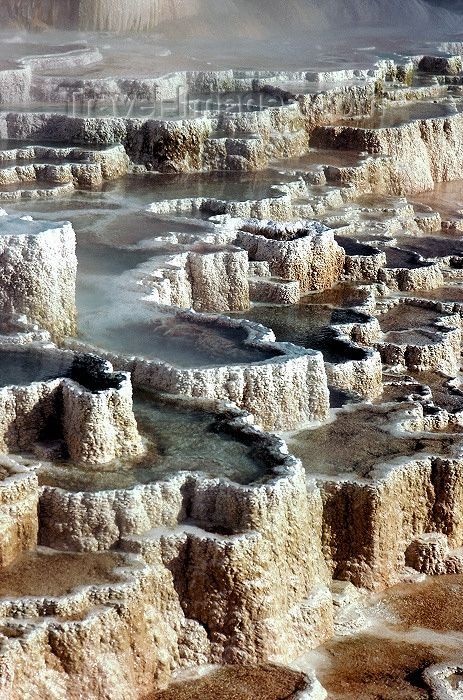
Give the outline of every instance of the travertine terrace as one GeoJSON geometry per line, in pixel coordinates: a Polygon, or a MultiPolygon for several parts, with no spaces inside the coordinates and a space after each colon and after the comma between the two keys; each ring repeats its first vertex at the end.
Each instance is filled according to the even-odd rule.
{"type": "MultiPolygon", "coordinates": [[[[463,42],[450,34],[415,45],[363,47],[344,56],[291,61],[277,69],[217,65],[198,58],[193,68],[165,68],[169,54],[158,48],[152,68],[139,47],[100,32],[146,32],[177,22],[197,22],[202,3],[127,3],[75,2],[6,3],[0,10],[10,54],[0,61],[0,312],[0,700],[155,700],[233,698],[240,700],[459,699],[463,674],[461,600],[463,565],[463,379],[461,363],[463,303],[463,42]],[[53,30],[71,24],[80,32],[52,42],[53,30]],[[52,33],[22,35],[23,27],[52,33]]],[[[256,28],[256,5],[248,3],[249,30],[256,28]]],[[[331,22],[332,2],[321,15],[331,22]]]]}

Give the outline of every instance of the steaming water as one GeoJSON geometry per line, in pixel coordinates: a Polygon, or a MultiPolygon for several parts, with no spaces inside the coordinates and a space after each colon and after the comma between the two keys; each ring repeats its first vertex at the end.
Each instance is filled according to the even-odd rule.
{"type": "Polygon", "coordinates": [[[46,381],[65,376],[69,376],[72,363],[72,358],[66,357],[52,358],[48,355],[34,350],[25,349],[16,351],[0,350],[0,386],[17,385],[27,385],[33,382],[46,381]]]}
{"type": "Polygon", "coordinates": [[[436,41],[445,30],[445,40],[458,26],[458,19],[422,0],[392,0],[386,3],[382,0],[327,0],[321,3],[316,0],[288,0],[282,13],[281,3],[275,0],[123,0],[31,0],[6,0],[0,4],[0,25],[13,28],[0,43],[0,64],[12,65],[15,59],[27,55],[57,52],[57,47],[80,48],[86,43],[98,46],[103,60],[73,72],[79,77],[129,76],[145,77],[175,69],[260,68],[267,70],[295,70],[309,67],[313,70],[347,67],[369,67],[377,57],[392,56],[406,47],[410,53],[425,53],[428,39],[436,41]],[[49,30],[42,34],[27,34],[23,29],[45,29],[49,30]],[[106,32],[121,32],[121,37],[106,32]]]}
{"type": "Polygon", "coordinates": [[[442,11],[436,12],[431,3],[427,3],[420,0],[409,0],[406,5],[398,0],[391,0],[387,4],[379,0],[350,0],[340,3],[336,0],[326,0],[322,5],[314,0],[288,0],[283,14],[280,3],[273,0],[222,0],[218,2],[211,0],[110,0],[37,0],[32,4],[27,0],[10,0],[2,5],[1,18],[8,21],[34,25],[46,24],[53,26],[82,29],[88,31],[92,29],[131,32],[151,30],[163,25],[171,32],[198,33],[207,36],[227,31],[257,38],[271,32],[279,31],[281,35],[295,29],[314,31],[339,25],[374,24],[392,27],[399,16],[404,24],[413,23],[419,27],[427,25],[437,18],[447,26],[451,18],[442,11]]]}
{"type": "MultiPolygon", "coordinates": [[[[148,177],[127,179],[120,184],[108,186],[104,194],[98,193],[78,194],[69,200],[68,208],[61,202],[31,202],[27,212],[52,221],[59,210],[60,217],[72,220],[78,239],[77,252],[78,260],[77,301],[79,337],[88,343],[118,353],[161,360],[186,368],[265,361],[272,355],[244,345],[245,332],[177,321],[173,317],[139,301],[141,292],[136,280],[155,268],[155,256],[160,262],[168,251],[164,248],[150,246],[147,242],[151,236],[161,236],[170,232],[198,232],[198,226],[161,220],[142,213],[147,203],[156,199],[156,186],[161,186],[165,178],[148,177]],[[135,245],[144,239],[141,248],[135,245]]],[[[166,179],[167,185],[157,196],[169,193],[183,196],[208,192],[212,194],[224,194],[233,177],[218,178],[216,185],[211,177],[179,178],[179,184],[175,187],[171,178],[166,179]]],[[[243,186],[239,175],[231,189],[236,194],[241,186],[247,192],[254,179],[243,176],[243,186]]],[[[169,250],[181,252],[184,248],[175,245],[169,250]]],[[[204,223],[201,228],[207,232],[208,224],[204,223]]]]}
{"type": "Polygon", "coordinates": [[[328,306],[310,304],[310,296],[304,302],[289,307],[261,304],[254,305],[249,311],[243,312],[240,316],[260,323],[274,331],[277,340],[283,342],[291,342],[304,347],[321,351],[326,362],[339,363],[365,358],[365,353],[337,340],[330,325],[354,322],[363,322],[368,318],[361,314],[345,309],[334,309],[328,306]]]}

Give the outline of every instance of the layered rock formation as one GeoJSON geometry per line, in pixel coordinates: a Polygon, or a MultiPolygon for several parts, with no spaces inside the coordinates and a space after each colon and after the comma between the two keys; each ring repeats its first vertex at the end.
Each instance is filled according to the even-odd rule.
{"type": "MultiPolygon", "coordinates": [[[[4,217],[0,267],[4,312],[0,320],[0,524],[0,692],[13,699],[39,695],[56,700],[147,697],[169,682],[175,671],[212,664],[291,663],[340,631],[348,637],[364,623],[353,602],[362,596],[352,586],[377,591],[418,575],[457,574],[463,572],[461,510],[463,393],[460,376],[463,247],[455,234],[462,230],[461,212],[410,202],[397,195],[422,193],[438,182],[460,178],[460,58],[440,55],[379,62],[370,68],[290,72],[236,71],[185,72],[142,79],[64,76],[59,73],[104,60],[95,50],[77,46],[68,51],[24,57],[11,76],[0,75],[0,89],[5,102],[67,99],[78,86],[85,98],[173,99],[179,87],[201,94],[233,92],[234,110],[205,109],[203,116],[180,119],[6,111],[0,117],[0,134],[7,139],[32,139],[30,144],[9,143],[0,152],[0,198],[49,197],[52,183],[75,218],[82,249],[81,312],[110,321],[66,341],[83,349],[102,342],[101,353],[118,371],[94,355],[82,357],[52,345],[75,333],[75,236],[69,223],[55,229],[24,217],[4,217]],[[268,191],[253,192],[257,181],[206,179],[205,171],[262,169],[274,158],[292,158],[265,173],[268,191]],[[278,102],[247,111],[235,110],[245,90],[278,102]],[[197,172],[195,180],[165,177],[171,172],[197,172]],[[264,430],[285,432],[289,446],[264,430]],[[132,175],[114,187],[103,182],[132,175]],[[141,391],[134,406],[131,383],[141,391]],[[182,430],[176,419],[188,415],[182,430]],[[143,337],[138,347],[129,334],[143,337]]],[[[85,18],[95,26],[141,29],[133,5],[116,6],[112,14],[99,2],[85,18]]],[[[422,682],[436,694],[446,692],[457,663],[437,666],[434,658],[422,682]]],[[[321,700],[327,693],[310,673],[303,696],[321,700]]],[[[147,22],[157,24],[164,11],[151,3],[147,22]]],[[[66,5],[50,10],[49,21],[59,22],[66,5]]]]}

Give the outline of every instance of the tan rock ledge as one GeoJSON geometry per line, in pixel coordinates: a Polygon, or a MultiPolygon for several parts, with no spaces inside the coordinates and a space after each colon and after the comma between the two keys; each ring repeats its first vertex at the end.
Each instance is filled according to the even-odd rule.
{"type": "Polygon", "coordinates": [[[58,698],[75,699],[84,696],[97,700],[101,689],[101,675],[110,662],[112,678],[107,680],[113,688],[123,689],[124,697],[134,700],[152,689],[154,677],[161,683],[168,680],[171,667],[181,664],[182,650],[190,645],[198,650],[191,657],[193,663],[206,663],[208,646],[206,636],[195,622],[185,619],[166,571],[160,565],[149,567],[136,557],[119,552],[78,555],[39,548],[37,552],[26,555],[6,571],[0,572],[1,597],[0,654],[3,672],[0,682],[1,691],[14,700],[18,700],[28,694],[39,692],[46,696],[52,687],[58,698]],[[166,640],[162,647],[152,643],[157,638],[166,640]],[[50,647],[56,660],[50,664],[50,647]],[[89,643],[92,647],[92,655],[88,654],[89,643]]]}
{"type": "MultiPolygon", "coordinates": [[[[347,114],[370,115],[375,86],[374,79],[349,86],[333,86],[329,90],[309,95],[303,95],[297,99],[289,93],[284,104],[246,113],[218,113],[212,110],[199,117],[171,120],[123,117],[87,117],[56,113],[6,112],[0,119],[0,128],[6,138],[27,139],[32,140],[38,138],[75,144],[84,142],[88,145],[123,143],[132,162],[165,172],[182,172],[229,170],[256,170],[268,164],[271,158],[283,158],[296,156],[307,149],[311,132],[315,126],[330,122],[347,114]]],[[[127,86],[112,83],[112,88],[123,93],[127,86]]],[[[67,95],[58,91],[60,105],[66,101],[67,95]]],[[[148,93],[156,86],[145,81],[148,93]]]]}
{"type": "Polygon", "coordinates": [[[249,262],[247,252],[234,245],[205,244],[197,243],[187,252],[167,257],[160,262],[155,259],[149,265],[150,269],[144,280],[144,284],[149,290],[149,299],[158,304],[183,308],[192,308],[196,311],[213,312],[227,312],[243,310],[249,308],[249,262]]]}
{"type": "Polygon", "coordinates": [[[19,461],[2,455],[0,459],[0,519],[2,534],[0,545],[0,570],[8,566],[24,552],[33,549],[37,543],[38,524],[37,517],[38,495],[38,482],[36,474],[29,470],[19,461]]]}
{"type": "Polygon", "coordinates": [[[424,372],[431,371],[440,371],[453,376],[458,372],[460,366],[461,344],[461,319],[459,314],[445,314],[438,302],[403,297],[383,301],[378,318],[384,336],[374,344],[381,354],[383,363],[389,366],[399,365],[411,370],[424,372]]]}
{"type": "Polygon", "coordinates": [[[461,496],[458,485],[463,464],[460,453],[460,434],[454,427],[445,411],[428,410],[423,397],[424,404],[409,400],[375,406],[365,404],[347,406],[337,413],[334,423],[320,428],[293,434],[288,440],[289,449],[300,458],[308,474],[316,480],[322,492],[325,554],[334,578],[351,581],[355,585],[374,589],[387,587],[398,581],[404,566],[408,546],[418,537],[426,533],[446,533],[450,548],[461,547],[462,535],[459,517],[461,496]]]}
{"type": "MultiPolygon", "coordinates": [[[[386,181],[399,183],[392,190],[397,193],[406,194],[418,193],[433,189],[434,183],[462,179],[461,160],[461,133],[463,121],[463,114],[457,113],[438,117],[418,118],[410,122],[391,127],[358,127],[353,120],[352,125],[330,126],[322,126],[315,130],[311,140],[311,145],[324,148],[352,149],[385,156],[389,156],[392,160],[389,164],[383,163],[378,167],[386,169],[386,181]]],[[[388,112],[395,108],[389,107],[388,112]]]]}
{"type": "Polygon", "coordinates": [[[387,263],[384,251],[357,241],[349,237],[339,235],[335,237],[336,242],[345,250],[346,255],[344,271],[347,278],[353,281],[377,281],[380,269],[385,268],[387,263]]]}
{"type": "MultiPolygon", "coordinates": [[[[278,182],[278,174],[275,170],[275,184],[269,187],[269,196],[258,199],[249,199],[244,201],[219,199],[208,197],[200,197],[162,200],[152,203],[147,210],[150,213],[159,216],[188,214],[193,215],[201,215],[208,214],[212,217],[223,216],[234,218],[244,218],[269,219],[279,221],[283,221],[301,218],[308,218],[324,214],[330,209],[342,206],[345,198],[351,198],[355,194],[353,190],[345,191],[339,188],[327,186],[323,190],[312,186],[310,173],[302,172],[294,173],[294,181],[278,182]]],[[[326,182],[314,184],[326,185],[326,182]]]]}
{"type": "Polygon", "coordinates": [[[335,241],[333,231],[314,221],[306,221],[286,222],[281,224],[250,219],[241,223],[236,239],[236,244],[248,251],[251,260],[268,262],[272,273],[285,279],[299,281],[301,293],[329,288],[339,280],[343,271],[345,256],[344,252],[335,241]]]}
{"type": "Polygon", "coordinates": [[[378,281],[385,284],[389,289],[398,291],[411,292],[415,290],[431,290],[443,285],[444,278],[439,263],[427,261],[416,253],[393,246],[386,245],[383,249],[386,257],[386,266],[378,270],[378,281]]]}
{"type": "Polygon", "coordinates": [[[71,186],[80,189],[96,189],[101,187],[105,181],[119,178],[128,172],[129,160],[122,146],[114,146],[99,150],[86,149],[82,147],[56,148],[51,145],[49,147],[39,146],[23,146],[0,151],[0,200],[11,200],[21,198],[38,198],[48,196],[57,196],[69,193],[71,186]]]}
{"type": "MultiPolygon", "coordinates": [[[[270,472],[261,482],[244,486],[222,479],[211,479],[199,474],[180,473],[168,480],[124,490],[78,493],[52,487],[41,488],[39,515],[40,539],[66,549],[96,551],[117,547],[143,558],[147,566],[139,573],[143,578],[134,594],[121,588],[115,594],[112,582],[110,604],[116,604],[134,630],[132,607],[136,605],[146,624],[157,626],[160,611],[164,631],[163,642],[148,645],[142,653],[147,665],[167,654],[170,661],[163,674],[171,668],[200,663],[259,663],[270,657],[283,664],[324,639],[332,632],[332,606],[326,569],[321,550],[321,495],[312,481],[308,482],[299,462],[288,454],[284,441],[250,426],[249,417],[228,406],[220,420],[222,429],[252,445],[270,472]],[[289,572],[285,589],[273,587],[274,576],[285,576],[289,572]],[[146,616],[147,605],[152,614],[146,616]],[[288,501],[295,507],[288,510],[288,501]]],[[[88,609],[88,592],[92,601],[106,606],[106,585],[80,588],[67,594],[62,601],[49,598],[18,598],[0,603],[4,616],[23,616],[81,614],[88,609]]],[[[117,556],[117,552],[106,552],[107,556],[117,556]]]]}

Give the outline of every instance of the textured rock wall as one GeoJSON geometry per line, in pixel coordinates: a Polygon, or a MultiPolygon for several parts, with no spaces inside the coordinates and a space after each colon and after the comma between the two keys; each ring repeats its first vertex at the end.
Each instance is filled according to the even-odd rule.
{"type": "Polygon", "coordinates": [[[47,224],[6,217],[0,218],[0,304],[3,311],[23,314],[50,332],[54,338],[59,339],[75,333],[75,288],[77,261],[75,250],[75,234],[71,225],[67,222],[58,228],[48,228],[47,224]]]}
{"type": "MultiPolygon", "coordinates": [[[[199,475],[180,474],[167,481],[118,492],[75,493],[48,486],[43,489],[40,501],[41,541],[50,545],[81,550],[109,549],[118,543],[123,549],[143,556],[149,565],[165,567],[158,600],[164,601],[173,586],[183,614],[167,620],[177,630],[184,615],[203,630],[202,654],[208,662],[241,662],[260,661],[268,657],[284,661],[312,647],[332,632],[332,604],[328,588],[328,573],[321,550],[322,510],[320,492],[311,481],[308,485],[301,464],[287,454],[280,438],[263,434],[235,411],[236,419],[229,413],[222,418],[224,429],[258,447],[270,471],[263,483],[246,487],[217,479],[212,480],[199,475]]],[[[185,642],[186,661],[193,662],[199,639],[197,634],[185,642]]],[[[160,646],[168,653],[165,638],[160,646]]]]}
{"type": "Polygon", "coordinates": [[[405,562],[405,550],[413,537],[431,527],[434,501],[431,476],[432,466],[430,458],[407,463],[407,467],[394,469],[380,484],[328,482],[322,486],[324,505],[324,543],[328,561],[331,559],[334,578],[349,580],[356,585],[371,588],[383,588],[397,582],[399,573],[405,562]]]}
{"type": "Polygon", "coordinates": [[[0,102],[3,104],[8,104],[19,105],[29,103],[32,81],[32,70],[28,67],[15,69],[0,70],[0,102]]]}
{"type": "Polygon", "coordinates": [[[392,159],[392,164],[385,161],[369,162],[370,177],[373,181],[382,177],[374,171],[384,170],[386,181],[391,182],[393,192],[411,194],[433,189],[435,183],[461,179],[463,175],[462,167],[463,157],[463,115],[458,114],[448,117],[415,121],[397,128],[368,129],[360,129],[353,126],[323,127],[314,130],[310,145],[328,148],[350,149],[388,156],[392,159]]]}
{"type": "Polygon", "coordinates": [[[201,36],[222,37],[226,28],[230,27],[241,36],[260,37],[279,32],[309,31],[314,32],[332,27],[377,23],[388,26],[397,26],[398,21],[415,29],[428,26],[430,22],[444,26],[452,27],[455,20],[449,12],[440,8],[438,14],[435,8],[420,0],[411,0],[405,7],[398,0],[394,0],[386,5],[376,2],[370,6],[358,0],[349,0],[341,5],[335,0],[330,0],[322,6],[314,0],[289,0],[286,14],[282,16],[278,2],[267,3],[264,11],[260,0],[222,0],[220,7],[210,0],[128,0],[124,2],[117,0],[6,0],[0,15],[2,20],[32,29],[42,29],[46,26],[87,30],[130,32],[144,32],[155,29],[160,25],[173,22],[177,32],[176,20],[180,20],[180,31],[182,35],[201,28],[201,36]]]}
{"type": "MultiPolygon", "coordinates": [[[[321,95],[272,107],[256,112],[233,113],[170,121],[116,117],[112,118],[85,118],[65,115],[6,113],[0,117],[0,137],[58,141],[69,143],[84,143],[96,145],[122,143],[132,161],[167,172],[189,172],[209,170],[255,170],[265,167],[271,158],[285,158],[298,156],[308,148],[310,135],[315,127],[346,115],[370,115],[374,87],[372,81],[363,86],[335,87],[321,95]]],[[[42,83],[39,88],[32,86],[32,91],[61,101],[69,99],[69,95],[54,92],[53,87],[42,83]]],[[[114,96],[129,90],[127,85],[115,84],[113,90],[114,96]]],[[[101,89],[95,83],[89,92],[101,89]]]]}
{"type": "Polygon", "coordinates": [[[0,650],[1,668],[0,689],[10,700],[19,700],[25,697],[50,697],[50,693],[59,700],[76,700],[84,696],[90,700],[100,700],[102,684],[109,700],[137,700],[150,694],[155,684],[163,685],[167,682],[173,669],[186,664],[203,664],[207,662],[209,646],[206,634],[194,620],[186,620],[173,587],[171,575],[161,563],[155,562],[148,568],[130,570],[130,561],[124,566],[129,572],[122,577],[122,582],[91,587],[57,598],[22,600],[8,612],[12,616],[27,612],[29,623],[16,629],[0,650]],[[53,609],[58,620],[48,616],[53,609]]]}
{"type": "Polygon", "coordinates": [[[8,566],[24,552],[34,548],[37,543],[38,523],[37,518],[38,496],[38,481],[35,474],[22,473],[20,467],[7,458],[3,458],[3,462],[0,466],[1,471],[5,472],[0,483],[0,527],[2,535],[0,539],[0,569],[8,566]]]}
{"type": "Polygon", "coordinates": [[[0,392],[0,452],[5,453],[12,452],[29,451],[33,445],[38,442],[42,433],[52,422],[56,416],[61,394],[61,383],[59,379],[48,382],[38,382],[25,386],[1,387],[0,392]]]}
{"type": "MultiPolygon", "coordinates": [[[[191,397],[231,401],[241,408],[253,414],[259,424],[267,430],[293,429],[307,422],[325,420],[329,411],[329,395],[322,353],[304,349],[288,343],[273,343],[274,338],[264,327],[224,317],[216,317],[214,322],[227,328],[244,328],[248,333],[248,341],[243,341],[258,351],[255,363],[184,369],[157,361],[123,357],[98,349],[98,354],[109,359],[116,369],[130,372],[134,386],[147,387],[171,394],[191,397]],[[268,353],[268,359],[261,359],[260,352],[268,353]]],[[[189,312],[179,312],[179,317],[206,324],[210,321],[207,316],[196,315],[189,312]]],[[[72,343],[76,347],[83,348],[79,343],[72,343]]]]}
{"type": "Polygon", "coordinates": [[[145,282],[150,288],[150,299],[160,304],[176,306],[182,308],[192,308],[196,311],[209,312],[225,312],[245,310],[249,308],[249,282],[248,278],[249,264],[247,252],[236,248],[207,250],[207,245],[204,249],[174,256],[153,272],[145,282]]]}
{"type": "Polygon", "coordinates": [[[310,291],[328,289],[339,280],[343,272],[345,256],[343,249],[335,242],[333,232],[326,229],[311,226],[309,222],[292,224],[286,235],[282,235],[283,240],[279,240],[279,227],[256,221],[247,223],[237,235],[236,241],[239,246],[247,250],[252,260],[269,262],[273,274],[282,278],[299,282],[302,293],[310,291]]]}
{"type": "MultiPolygon", "coordinates": [[[[128,377],[122,375],[119,387],[92,392],[71,380],[58,378],[48,381],[36,381],[27,385],[9,386],[0,388],[0,453],[25,451],[29,452],[51,433],[58,439],[63,439],[71,458],[77,461],[92,463],[106,463],[118,457],[133,457],[143,451],[133,412],[131,383],[128,377]]],[[[68,353],[56,353],[52,350],[44,350],[44,359],[56,357],[56,362],[63,361],[63,375],[69,371],[68,353]]],[[[22,361],[21,350],[18,350],[18,362],[22,361]]],[[[25,362],[29,361],[26,355],[25,362]]]]}
{"type": "Polygon", "coordinates": [[[194,308],[208,312],[235,311],[243,310],[249,307],[248,257],[245,251],[234,251],[215,252],[210,254],[191,253],[189,257],[189,267],[194,308]]]}
{"type": "Polygon", "coordinates": [[[363,359],[351,360],[337,364],[333,364],[325,363],[325,366],[329,385],[348,392],[352,392],[366,398],[370,399],[380,396],[383,390],[381,356],[376,352],[366,351],[363,359]]]}
{"type": "Polygon", "coordinates": [[[451,548],[460,548],[463,541],[461,518],[463,506],[463,492],[461,486],[461,463],[458,459],[431,457],[419,459],[406,459],[406,464],[396,466],[383,475],[380,470],[371,475],[379,480],[375,483],[333,482],[327,481],[321,485],[324,507],[324,551],[335,578],[350,580],[356,585],[374,589],[383,588],[396,583],[405,564],[409,545],[424,533],[440,533],[447,536],[451,548]]]}
{"type": "Polygon", "coordinates": [[[87,392],[77,384],[65,379],[62,385],[63,406],[62,411],[63,433],[69,455],[74,461],[95,464],[101,464],[113,461],[117,457],[129,458],[141,454],[143,449],[133,412],[132,387],[129,377],[125,376],[118,389],[112,388],[96,393],[87,392]]]}

